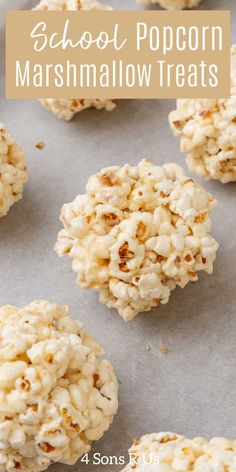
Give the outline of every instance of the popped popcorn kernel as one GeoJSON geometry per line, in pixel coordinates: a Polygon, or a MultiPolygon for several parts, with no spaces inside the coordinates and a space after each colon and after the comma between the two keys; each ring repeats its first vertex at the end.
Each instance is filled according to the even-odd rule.
{"type": "MultiPolygon", "coordinates": [[[[65,99],[52,99],[48,98],[46,99],[40,99],[42,106],[53,113],[60,119],[67,121],[70,121],[74,116],[76,114],[88,108],[95,108],[99,110],[104,109],[111,112],[115,107],[115,103],[110,99],[85,99],[81,98],[65,99]]],[[[44,10],[51,11],[49,10],[64,11],[77,11],[100,10],[111,10],[110,6],[103,4],[96,0],[41,0],[39,4],[33,10],[44,10]]]]}
{"type": "Polygon", "coordinates": [[[192,439],[188,439],[183,436],[177,434],[160,432],[162,433],[155,433],[143,436],[139,441],[134,441],[129,450],[129,462],[122,472],[130,472],[134,470],[137,472],[188,472],[192,471],[197,472],[217,472],[221,471],[234,472],[236,461],[236,441],[222,438],[214,438],[209,441],[205,438],[199,437],[192,439]]]}
{"type": "Polygon", "coordinates": [[[161,7],[166,9],[169,10],[178,10],[194,8],[200,4],[202,0],[138,0],[138,2],[143,4],[152,3],[158,3],[161,7]]]}
{"type": "Polygon", "coordinates": [[[189,169],[202,177],[206,179],[216,179],[223,183],[236,182],[236,44],[231,49],[231,96],[227,99],[181,99],[177,100],[177,109],[169,114],[169,119],[170,125],[174,135],[180,138],[180,150],[187,155],[187,162],[189,169]]]}
{"type": "Polygon", "coordinates": [[[117,410],[117,381],[111,365],[107,360],[99,361],[99,356],[103,353],[102,349],[84,329],[82,324],[71,318],[68,307],[42,300],[36,301],[21,309],[11,306],[1,306],[0,311],[0,449],[1,472],[12,472],[20,470],[24,472],[36,472],[44,470],[52,463],[74,464],[81,455],[90,450],[92,441],[101,438],[110,425],[117,410]]]}
{"type": "Polygon", "coordinates": [[[65,228],[59,232],[55,248],[59,256],[69,255],[72,259],[72,268],[77,274],[77,285],[86,288],[94,288],[98,290],[101,302],[112,308],[116,308],[125,321],[130,320],[139,313],[168,302],[171,291],[178,287],[184,288],[188,282],[198,280],[198,271],[212,272],[218,244],[210,235],[211,223],[211,211],[217,201],[199,185],[187,177],[182,168],[175,164],[166,164],[162,166],[155,166],[149,161],[143,160],[135,168],[127,164],[122,167],[110,167],[89,178],[86,188],[86,194],[77,196],[74,201],[63,206],[60,218],[65,228]]]}
{"type": "Polygon", "coordinates": [[[0,217],[5,216],[8,212],[11,206],[22,198],[24,184],[27,182],[27,172],[24,152],[16,143],[14,139],[7,131],[4,125],[0,122],[0,217]]]}

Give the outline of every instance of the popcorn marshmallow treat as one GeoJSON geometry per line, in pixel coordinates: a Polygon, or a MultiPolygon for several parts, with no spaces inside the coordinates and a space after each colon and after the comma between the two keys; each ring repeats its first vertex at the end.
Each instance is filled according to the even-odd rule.
{"type": "MultiPolygon", "coordinates": [[[[53,112],[58,118],[68,121],[72,119],[76,113],[80,112],[88,108],[94,107],[99,110],[104,108],[108,111],[114,110],[115,106],[113,101],[109,99],[89,99],[75,98],[73,99],[41,99],[40,101],[43,107],[48,110],[53,112]]],[[[59,10],[57,11],[66,10],[78,11],[97,10],[110,10],[111,8],[107,5],[102,4],[95,0],[43,0],[36,6],[35,10],[59,10]]]]}
{"type": "Polygon", "coordinates": [[[0,307],[0,464],[0,472],[37,472],[47,469],[51,463],[60,462],[66,464],[74,464],[81,455],[90,450],[91,441],[99,439],[108,428],[117,410],[117,381],[111,365],[107,360],[99,361],[102,350],[89,333],[84,330],[82,325],[71,318],[67,307],[46,301],[36,301],[21,309],[11,306],[0,307]]]}
{"type": "Polygon", "coordinates": [[[123,470],[123,472],[161,472],[188,472],[192,471],[197,472],[235,472],[236,464],[236,441],[222,438],[214,438],[209,441],[207,439],[199,437],[191,440],[177,434],[169,433],[154,433],[142,437],[140,441],[134,440],[133,444],[129,450],[129,463],[123,470]]]}
{"type": "Polygon", "coordinates": [[[127,164],[122,167],[111,167],[103,170],[88,180],[85,195],[78,195],[73,202],[63,206],[60,217],[65,229],[59,232],[56,249],[59,256],[69,255],[72,259],[72,268],[77,274],[77,282],[81,287],[97,289],[100,293],[100,301],[110,307],[116,308],[125,321],[130,320],[140,312],[149,310],[160,303],[168,302],[171,290],[178,286],[182,288],[190,281],[197,281],[199,271],[212,272],[218,244],[209,234],[211,225],[210,216],[211,210],[215,204],[213,197],[191,179],[185,176],[183,169],[174,163],[155,167],[150,161],[142,160],[136,168],[127,164]]]}
{"type": "Polygon", "coordinates": [[[138,0],[139,2],[144,4],[149,3],[159,3],[160,6],[168,10],[177,10],[194,8],[200,4],[202,0],[138,0]]]}
{"type": "Polygon", "coordinates": [[[177,109],[170,114],[169,118],[170,124],[175,136],[180,137],[180,141],[181,151],[187,155],[187,163],[190,170],[207,179],[216,179],[224,183],[236,181],[236,44],[231,48],[231,96],[227,99],[181,99],[177,100],[177,109]]]}
{"type": "Polygon", "coordinates": [[[15,142],[15,141],[7,131],[2,123],[0,123],[0,217],[5,216],[13,204],[22,198],[23,189],[24,185],[27,181],[25,158],[23,151],[15,142]]]}

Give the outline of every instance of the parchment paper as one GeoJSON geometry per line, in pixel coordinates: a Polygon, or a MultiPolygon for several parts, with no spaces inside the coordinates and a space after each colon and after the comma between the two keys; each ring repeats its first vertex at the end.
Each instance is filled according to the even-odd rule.
{"type": "MultiPolygon", "coordinates": [[[[9,304],[23,306],[35,299],[43,298],[69,305],[74,316],[83,321],[104,347],[116,370],[120,385],[119,396],[120,408],[112,426],[100,441],[93,444],[93,451],[108,456],[125,454],[133,438],[156,431],[175,431],[191,437],[198,435],[236,437],[236,360],[236,251],[235,222],[236,184],[223,185],[217,182],[207,182],[194,177],[218,198],[218,205],[213,214],[213,235],[221,244],[212,276],[201,274],[198,282],[174,291],[168,304],[141,315],[127,325],[117,313],[99,304],[97,294],[77,287],[69,258],[61,259],[52,251],[61,225],[58,218],[62,204],[70,201],[79,193],[83,193],[88,177],[105,166],[129,162],[134,165],[146,155],[157,164],[174,161],[185,167],[185,158],[179,153],[179,141],[173,138],[168,126],[167,115],[175,105],[173,101],[143,100],[119,101],[114,112],[89,110],[79,114],[70,124],[57,120],[52,114],[42,109],[37,101],[7,101],[2,98],[0,102],[0,119],[26,151],[29,170],[29,182],[25,190],[23,200],[12,208],[8,215],[0,220],[0,305],[9,304]],[[35,148],[37,141],[44,141],[46,145],[42,152],[35,148]],[[169,354],[160,355],[160,345],[169,347],[169,354]]],[[[4,59],[4,12],[8,9],[30,9],[36,2],[23,0],[0,0],[1,57],[1,88],[3,97],[4,59]]],[[[232,9],[233,40],[236,41],[236,0],[204,0],[201,9],[232,9]]],[[[123,466],[96,466],[91,463],[87,465],[78,463],[70,471],[119,471],[123,466]]],[[[109,0],[113,8],[141,8],[132,0],[109,0]]],[[[50,470],[64,472],[70,467],[55,465],[50,470]]]]}

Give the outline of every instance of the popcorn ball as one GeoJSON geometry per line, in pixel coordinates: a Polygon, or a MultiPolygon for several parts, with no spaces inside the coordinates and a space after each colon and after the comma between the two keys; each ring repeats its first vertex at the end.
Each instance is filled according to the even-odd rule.
{"type": "Polygon", "coordinates": [[[170,124],[175,136],[180,137],[180,141],[181,151],[187,155],[187,163],[190,170],[207,179],[216,179],[224,183],[236,181],[236,44],[231,48],[231,96],[227,99],[181,99],[177,100],[177,109],[170,114],[169,118],[170,124]]]}
{"type": "MultiPolygon", "coordinates": [[[[59,119],[63,119],[67,121],[71,120],[74,116],[76,114],[86,109],[93,107],[99,110],[104,108],[108,111],[114,110],[115,106],[113,101],[109,99],[84,99],[80,98],[68,99],[64,99],[41,99],[40,101],[43,107],[48,110],[53,112],[59,119]]],[[[95,0],[42,0],[34,10],[56,10],[60,11],[65,10],[77,11],[98,10],[110,10],[111,8],[107,5],[102,4],[95,0]]]]}
{"type": "Polygon", "coordinates": [[[209,441],[201,436],[194,439],[188,439],[183,436],[173,433],[155,433],[144,436],[139,440],[134,440],[133,444],[129,450],[129,463],[123,470],[123,472],[161,472],[221,472],[225,471],[230,472],[235,472],[236,462],[236,441],[222,438],[214,438],[209,441]]]}
{"type": "Polygon", "coordinates": [[[200,4],[202,0],[138,0],[139,2],[144,4],[147,3],[159,3],[160,6],[168,10],[177,10],[194,8],[200,4]]]}
{"type": "Polygon", "coordinates": [[[4,125],[0,122],[0,217],[5,216],[12,205],[22,198],[23,189],[24,185],[27,181],[25,158],[23,151],[15,142],[11,135],[7,132],[4,125]]]}
{"type": "Polygon", "coordinates": [[[155,166],[149,161],[143,160],[135,168],[127,164],[122,167],[110,167],[91,177],[86,186],[86,194],[77,196],[73,202],[63,206],[60,218],[65,228],[60,231],[55,248],[59,256],[69,255],[72,259],[72,268],[77,274],[77,284],[85,288],[94,288],[99,291],[101,302],[112,308],[116,308],[125,321],[130,320],[141,311],[148,311],[159,304],[168,302],[172,290],[177,286],[184,288],[188,282],[198,280],[198,271],[212,272],[218,244],[209,234],[211,226],[210,213],[216,202],[212,196],[191,179],[186,176],[182,168],[175,164],[166,164],[162,166],[155,166]]]}
{"type": "Polygon", "coordinates": [[[1,338],[0,357],[0,472],[12,472],[16,471],[35,472],[45,470],[52,463],[74,464],[81,455],[90,450],[91,442],[99,439],[108,428],[117,410],[117,381],[111,365],[107,360],[99,361],[102,349],[84,329],[82,324],[72,319],[67,307],[46,301],[35,301],[21,309],[8,305],[0,308],[0,334],[1,338]]]}

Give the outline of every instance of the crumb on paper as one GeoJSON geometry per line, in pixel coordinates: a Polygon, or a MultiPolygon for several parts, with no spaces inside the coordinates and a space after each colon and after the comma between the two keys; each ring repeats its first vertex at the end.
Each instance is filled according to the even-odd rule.
{"type": "Polygon", "coordinates": [[[41,141],[39,142],[34,146],[38,149],[41,150],[43,150],[45,146],[45,143],[42,141],[41,141]]]}
{"type": "Polygon", "coordinates": [[[160,353],[163,354],[168,354],[169,352],[169,348],[167,346],[161,345],[160,348],[160,353]]]}

